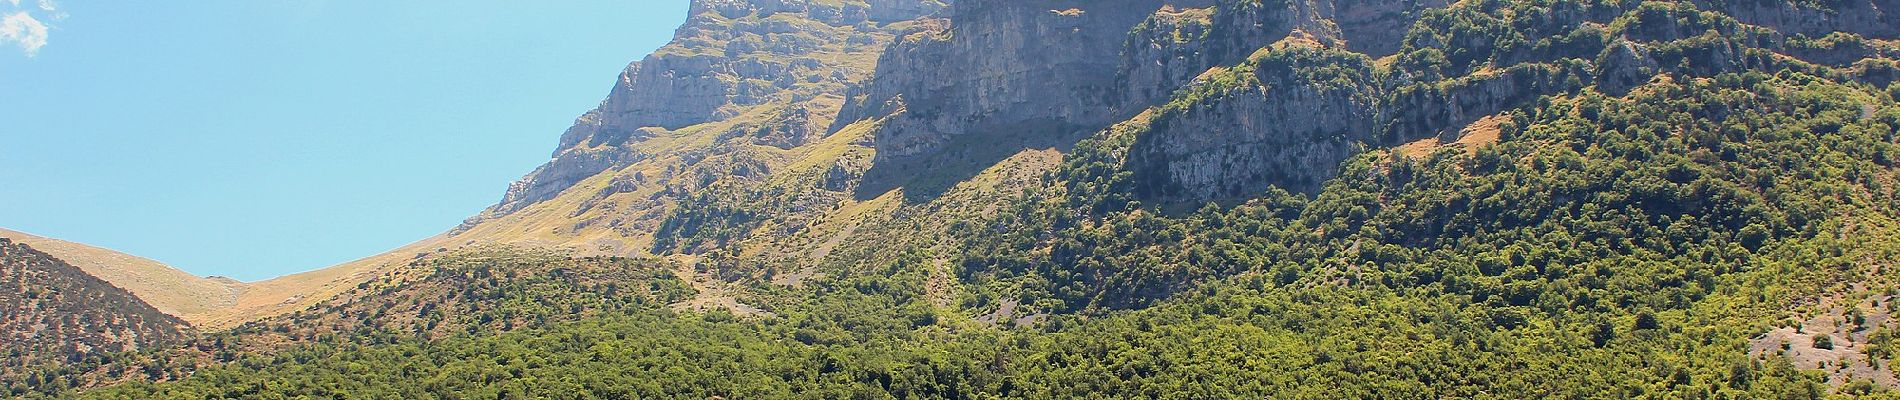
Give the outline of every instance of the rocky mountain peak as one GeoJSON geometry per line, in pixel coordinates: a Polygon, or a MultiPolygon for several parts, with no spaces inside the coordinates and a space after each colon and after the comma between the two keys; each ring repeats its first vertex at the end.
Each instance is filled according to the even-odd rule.
{"type": "MultiPolygon", "coordinates": [[[[820,98],[842,96],[847,85],[869,75],[875,56],[906,21],[937,13],[948,5],[938,0],[695,0],[690,7],[690,15],[669,44],[622,70],[605,101],[583,115],[563,134],[550,162],[512,185],[492,213],[506,213],[552,197],[582,179],[640,159],[640,155],[624,146],[657,133],[733,118],[758,107],[825,108],[821,105],[802,105],[820,98]]],[[[821,135],[773,133],[764,134],[777,137],[793,136],[790,146],[821,135]]],[[[828,120],[813,122],[822,127],[828,120]]]]}

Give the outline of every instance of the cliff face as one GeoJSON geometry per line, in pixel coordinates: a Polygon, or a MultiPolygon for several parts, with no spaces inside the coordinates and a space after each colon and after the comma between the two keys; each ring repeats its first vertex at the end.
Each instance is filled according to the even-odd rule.
{"type": "Polygon", "coordinates": [[[1017,129],[1027,124],[1058,130],[1084,130],[1109,124],[1116,110],[1118,60],[1130,29],[1165,4],[1158,0],[1117,0],[1105,1],[1043,0],[1035,1],[969,0],[957,2],[944,20],[906,36],[883,54],[874,79],[852,93],[841,119],[845,121],[891,117],[875,137],[879,158],[913,155],[936,148],[955,136],[971,132],[1017,129]]]}
{"type": "Polygon", "coordinates": [[[1426,139],[1442,143],[1460,142],[1466,126],[1486,117],[1530,104],[1542,96],[1572,93],[1589,88],[1619,94],[1664,75],[1708,77],[1730,72],[1786,69],[1856,75],[1877,82],[1891,70],[1893,23],[1880,2],[1848,2],[1826,9],[1802,2],[1670,3],[1610,3],[1564,2],[1538,6],[1485,3],[1449,8],[1442,2],[1306,1],[1268,7],[1271,2],[1222,3],[1210,10],[1164,10],[1135,32],[1124,55],[1125,107],[1154,105],[1152,117],[1132,122],[1143,127],[1126,152],[1124,170],[1137,177],[1137,196],[1171,203],[1247,198],[1274,186],[1296,191],[1314,191],[1348,157],[1366,150],[1426,139]],[[1275,42],[1304,44],[1305,52],[1359,57],[1303,59],[1275,42]],[[1377,68],[1366,57],[1388,57],[1377,68]],[[1313,77],[1312,71],[1332,71],[1332,77],[1313,77]]]}
{"type": "Polygon", "coordinates": [[[1240,197],[1278,186],[1294,190],[1312,190],[1332,174],[1330,169],[1313,166],[1335,164],[1370,141],[1379,93],[1370,58],[1293,41],[1267,52],[1236,69],[1213,73],[1201,82],[1182,91],[1193,96],[1159,111],[1148,132],[1132,146],[1128,168],[1143,180],[1138,192],[1146,197],[1172,199],[1208,199],[1240,197]]]}
{"type": "Polygon", "coordinates": [[[1717,10],[1748,24],[1766,27],[1787,35],[1798,34],[1815,37],[1825,36],[1835,32],[1848,32],[1864,36],[1879,37],[1892,37],[1900,34],[1900,1],[1890,0],[1846,0],[1817,2],[1791,1],[1703,0],[1692,2],[1702,9],[1717,10]]]}

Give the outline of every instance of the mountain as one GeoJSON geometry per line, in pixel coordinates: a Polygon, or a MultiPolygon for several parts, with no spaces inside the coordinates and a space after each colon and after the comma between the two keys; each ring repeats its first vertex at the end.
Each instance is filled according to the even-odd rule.
{"type": "Polygon", "coordinates": [[[442,235],[366,261],[288,279],[324,290],[232,317],[250,322],[172,350],[127,355],[125,363],[166,366],[159,378],[78,393],[55,388],[40,393],[109,397],[477,397],[1372,398],[1797,398],[1894,396],[1895,254],[1900,254],[1899,132],[1900,4],[1888,0],[1762,1],[956,0],[698,0],[671,44],[625,69],[604,101],[561,135],[551,161],[511,186],[498,204],[442,235]]]}
{"type": "Polygon", "coordinates": [[[687,199],[702,186],[730,173],[763,174],[768,165],[788,163],[792,154],[838,151],[848,143],[836,140],[820,144],[850,84],[870,75],[885,44],[923,17],[946,7],[937,1],[877,0],[792,2],[700,1],[691,6],[691,16],[668,45],[628,66],[599,107],[581,116],[562,136],[554,159],[510,187],[500,203],[447,233],[382,254],[324,269],[248,284],[235,305],[205,318],[204,327],[219,329],[304,309],[368,280],[397,271],[416,257],[472,246],[496,244],[575,249],[590,255],[648,255],[653,231],[676,204],[687,199]]]}
{"type": "Polygon", "coordinates": [[[49,374],[27,374],[33,366],[94,363],[113,353],[156,348],[181,342],[189,336],[189,328],[183,321],[160,311],[132,294],[73,265],[12,239],[0,238],[0,336],[7,345],[7,356],[0,371],[0,379],[33,385],[48,384],[63,377],[49,374]]]}

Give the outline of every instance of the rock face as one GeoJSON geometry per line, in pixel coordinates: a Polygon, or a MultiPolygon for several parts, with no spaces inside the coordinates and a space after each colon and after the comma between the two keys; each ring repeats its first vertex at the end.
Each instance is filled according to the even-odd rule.
{"type": "MultiPolygon", "coordinates": [[[[513,185],[495,210],[505,213],[552,197],[580,180],[641,159],[622,146],[670,130],[738,116],[750,108],[779,103],[799,103],[822,97],[843,95],[846,85],[868,74],[875,56],[904,22],[935,13],[946,5],[935,0],[820,1],[816,0],[693,0],[689,17],[669,45],[624,69],[607,98],[595,109],[583,114],[563,135],[552,160],[513,185]]],[[[764,141],[788,148],[822,136],[809,132],[766,132],[764,141]]],[[[829,125],[829,119],[814,123],[819,126],[829,125]]]]}
{"type": "Polygon", "coordinates": [[[1379,58],[1399,51],[1407,33],[1425,10],[1447,7],[1451,1],[1446,0],[1341,0],[1336,2],[1334,15],[1330,17],[1350,50],[1379,58]]]}
{"type": "Polygon", "coordinates": [[[1614,93],[1624,93],[1633,88],[1648,82],[1661,68],[1645,46],[1626,40],[1619,40],[1604,52],[1599,64],[1602,72],[1599,76],[1599,87],[1607,92],[1614,93]]]}
{"type": "Polygon", "coordinates": [[[1118,90],[1119,57],[1131,29],[1167,3],[1159,0],[1082,1],[1078,0],[963,0],[952,6],[947,19],[905,36],[882,55],[875,78],[853,92],[839,120],[846,121],[892,117],[875,138],[879,158],[913,155],[935,149],[957,135],[983,131],[1014,130],[1029,125],[1060,130],[1084,130],[1109,124],[1117,112],[1114,97],[1118,90]]]}
{"type": "Polygon", "coordinates": [[[1186,2],[1172,2],[1131,32],[1123,54],[1120,110],[1141,109],[1166,101],[1179,89],[1211,68],[1236,64],[1266,46],[1290,38],[1337,48],[1345,48],[1377,57],[1395,52],[1405,34],[1424,10],[1446,5],[1442,0],[1408,1],[1296,1],[1273,4],[1268,2],[1221,0],[1196,8],[1185,8],[1186,2]]]}
{"type": "Polygon", "coordinates": [[[1190,199],[1236,195],[1276,184],[1315,188],[1330,168],[1304,168],[1332,163],[1354,152],[1355,143],[1373,139],[1380,87],[1365,57],[1350,58],[1349,87],[1330,87],[1277,66],[1236,77],[1249,85],[1233,91],[1204,82],[1212,70],[1235,65],[1276,42],[1295,41],[1310,47],[1346,48],[1351,38],[1363,41],[1368,51],[1390,53],[1421,10],[1444,2],[1352,2],[1321,1],[1263,2],[1242,0],[1122,1],[961,1],[942,20],[908,35],[885,51],[874,79],[853,92],[834,126],[865,119],[884,119],[873,140],[881,163],[932,152],[970,133],[1034,134],[1038,131],[1093,132],[1173,100],[1178,94],[1200,90],[1217,92],[1200,98],[1213,104],[1169,110],[1130,155],[1138,175],[1149,176],[1142,187],[1164,197],[1190,199]]]}
{"type": "Polygon", "coordinates": [[[1332,169],[1312,166],[1333,164],[1358,151],[1359,143],[1373,141],[1375,111],[1380,98],[1370,59],[1362,55],[1324,49],[1313,45],[1291,45],[1270,51],[1241,69],[1223,72],[1184,92],[1207,96],[1185,106],[1165,108],[1131,150],[1129,166],[1140,179],[1137,189],[1145,197],[1171,199],[1206,199],[1238,197],[1266,190],[1269,185],[1298,190],[1312,190],[1332,175],[1332,169]]]}
{"type": "Polygon", "coordinates": [[[0,238],[0,340],[8,349],[7,357],[0,361],[0,378],[12,378],[11,372],[26,372],[27,368],[41,363],[75,361],[115,352],[149,348],[183,339],[186,328],[184,321],[163,313],[127,292],[47,254],[5,238],[0,238]]]}
{"type": "Polygon", "coordinates": [[[906,36],[883,54],[876,77],[863,87],[854,89],[835,127],[856,120],[888,117],[874,139],[879,159],[900,158],[930,152],[966,133],[1033,131],[1095,131],[1163,102],[1209,68],[1235,64],[1267,45],[1295,36],[1330,46],[1346,46],[1349,38],[1363,40],[1370,51],[1390,53],[1421,9],[1444,4],[1431,1],[1381,2],[1202,0],[1168,1],[1141,0],[1077,1],[959,1],[944,20],[906,36]]]}
{"type": "Polygon", "coordinates": [[[1131,32],[1122,55],[1121,78],[1124,84],[1120,101],[1124,104],[1147,104],[1171,96],[1175,85],[1186,81],[1204,72],[1215,62],[1206,47],[1214,30],[1215,7],[1183,8],[1168,6],[1158,11],[1131,32]]]}
{"type": "Polygon", "coordinates": [[[997,131],[1093,131],[1140,111],[1153,99],[1163,99],[1173,88],[1216,63],[1244,55],[1249,49],[1211,49],[1209,40],[1236,40],[1246,32],[1215,32],[1221,27],[1257,27],[1254,21],[1218,25],[1210,0],[1111,0],[1105,3],[1076,0],[1038,0],[1034,3],[999,0],[966,0],[953,7],[945,20],[911,34],[883,53],[875,80],[852,92],[839,122],[889,117],[876,136],[877,157],[901,157],[929,152],[959,135],[997,131]]]}
{"type": "Polygon", "coordinates": [[[1889,37],[1900,36],[1900,0],[1850,0],[1815,2],[1789,1],[1702,0],[1693,2],[1700,8],[1720,11],[1751,25],[1764,26],[1787,35],[1800,34],[1815,37],[1824,36],[1833,32],[1849,32],[1870,37],[1889,37]]]}

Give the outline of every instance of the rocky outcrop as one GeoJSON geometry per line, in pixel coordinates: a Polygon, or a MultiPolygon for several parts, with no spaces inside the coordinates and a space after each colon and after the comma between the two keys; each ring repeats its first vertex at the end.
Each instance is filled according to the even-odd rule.
{"type": "Polygon", "coordinates": [[[1390,52],[1421,9],[1443,5],[1443,1],[1374,2],[1318,0],[1264,2],[1245,0],[961,1],[953,7],[946,20],[908,36],[885,52],[875,78],[854,91],[835,127],[856,120],[890,117],[874,137],[879,159],[906,157],[935,150],[962,134],[976,132],[1065,130],[1094,131],[1155,105],[1210,68],[1238,63],[1260,48],[1292,36],[1333,46],[1345,46],[1347,36],[1364,40],[1373,51],[1390,52]],[[1349,34],[1334,20],[1345,17],[1349,34]]]}
{"type": "Polygon", "coordinates": [[[1884,0],[1796,1],[1739,0],[1699,0],[1694,2],[1702,9],[1717,10],[1748,24],[1766,27],[1790,36],[1798,34],[1813,37],[1820,37],[1835,32],[1849,32],[1869,37],[1884,38],[1900,37],[1900,1],[1884,0]]]}
{"type": "Polygon", "coordinates": [[[723,141],[734,138],[746,138],[754,144],[776,147],[782,149],[791,149],[818,140],[828,133],[828,125],[835,117],[837,104],[814,101],[779,107],[762,114],[759,119],[737,124],[720,135],[719,140],[723,141]]]}
{"type": "Polygon", "coordinates": [[[1215,7],[1181,8],[1170,5],[1159,10],[1131,32],[1122,57],[1121,76],[1124,88],[1120,102],[1124,104],[1149,104],[1172,95],[1176,85],[1204,72],[1216,62],[1206,48],[1214,30],[1215,7]]]}
{"type": "Polygon", "coordinates": [[[853,91],[841,117],[842,121],[892,117],[875,137],[879,158],[908,156],[928,151],[963,133],[1013,129],[1028,124],[1062,130],[1083,130],[1112,123],[1120,57],[1129,31],[1166,2],[1159,0],[1120,0],[1098,1],[1066,0],[968,0],[955,3],[946,20],[910,34],[890,47],[882,56],[874,79],[853,91]]]}
{"type": "Polygon", "coordinates": [[[1380,93],[1369,57],[1307,45],[1285,45],[1233,70],[1209,77],[1183,92],[1191,94],[1175,106],[1164,109],[1131,148],[1128,163],[1137,177],[1137,190],[1142,197],[1172,200],[1242,197],[1276,186],[1297,190],[1312,190],[1334,173],[1332,168],[1314,168],[1320,165],[1333,165],[1358,151],[1359,144],[1371,140],[1380,93]]]}
{"type": "Polygon", "coordinates": [[[1186,7],[1195,2],[1174,2],[1154,14],[1130,34],[1123,56],[1120,110],[1139,110],[1165,100],[1176,90],[1210,68],[1235,64],[1267,45],[1292,37],[1381,57],[1396,51],[1406,33],[1423,10],[1446,5],[1444,0],[1382,1],[1348,1],[1314,0],[1279,2],[1220,0],[1198,7],[1186,7]]]}
{"type": "Polygon", "coordinates": [[[578,148],[560,153],[550,162],[539,167],[522,179],[510,184],[501,201],[493,210],[503,213],[510,212],[534,203],[552,198],[580,181],[623,164],[634,162],[645,157],[640,153],[618,148],[578,148]]]}
{"type": "Polygon", "coordinates": [[[1624,93],[1637,86],[1644,84],[1661,71],[1661,66],[1654,59],[1648,47],[1626,40],[1619,40],[1606,49],[1598,61],[1600,73],[1598,77],[1599,88],[1609,93],[1624,93]]]}
{"type": "Polygon", "coordinates": [[[834,2],[799,0],[694,0],[690,16],[669,45],[627,68],[605,101],[564,137],[560,147],[564,150],[591,138],[596,145],[623,141],[629,130],[644,127],[677,128],[733,116],[732,108],[762,104],[790,91],[807,96],[839,91],[848,81],[849,74],[839,71],[845,64],[813,56],[829,52],[861,53],[881,51],[880,41],[873,37],[883,25],[922,17],[944,7],[935,0],[883,0],[868,2],[834,2]]]}
{"type": "Polygon", "coordinates": [[[1547,64],[1535,63],[1512,66],[1499,71],[1491,71],[1442,82],[1404,87],[1387,94],[1387,98],[1381,109],[1380,140],[1372,143],[1387,145],[1420,138],[1435,137],[1448,142],[1456,139],[1462,128],[1484,117],[1527,104],[1542,96],[1573,92],[1582,88],[1593,76],[1583,64],[1547,64]]]}
{"type": "MultiPolygon", "coordinates": [[[[640,159],[627,145],[661,132],[737,117],[750,108],[777,103],[801,103],[825,96],[840,97],[848,84],[866,76],[877,55],[903,23],[934,13],[947,6],[938,0],[694,0],[690,7],[690,16],[670,44],[624,69],[605,101],[579,118],[563,135],[551,161],[514,184],[490,214],[505,214],[553,197],[580,180],[640,159]]],[[[761,142],[787,148],[823,136],[807,131],[761,132],[761,142]]],[[[810,125],[829,126],[830,120],[810,121],[810,125]]]]}

